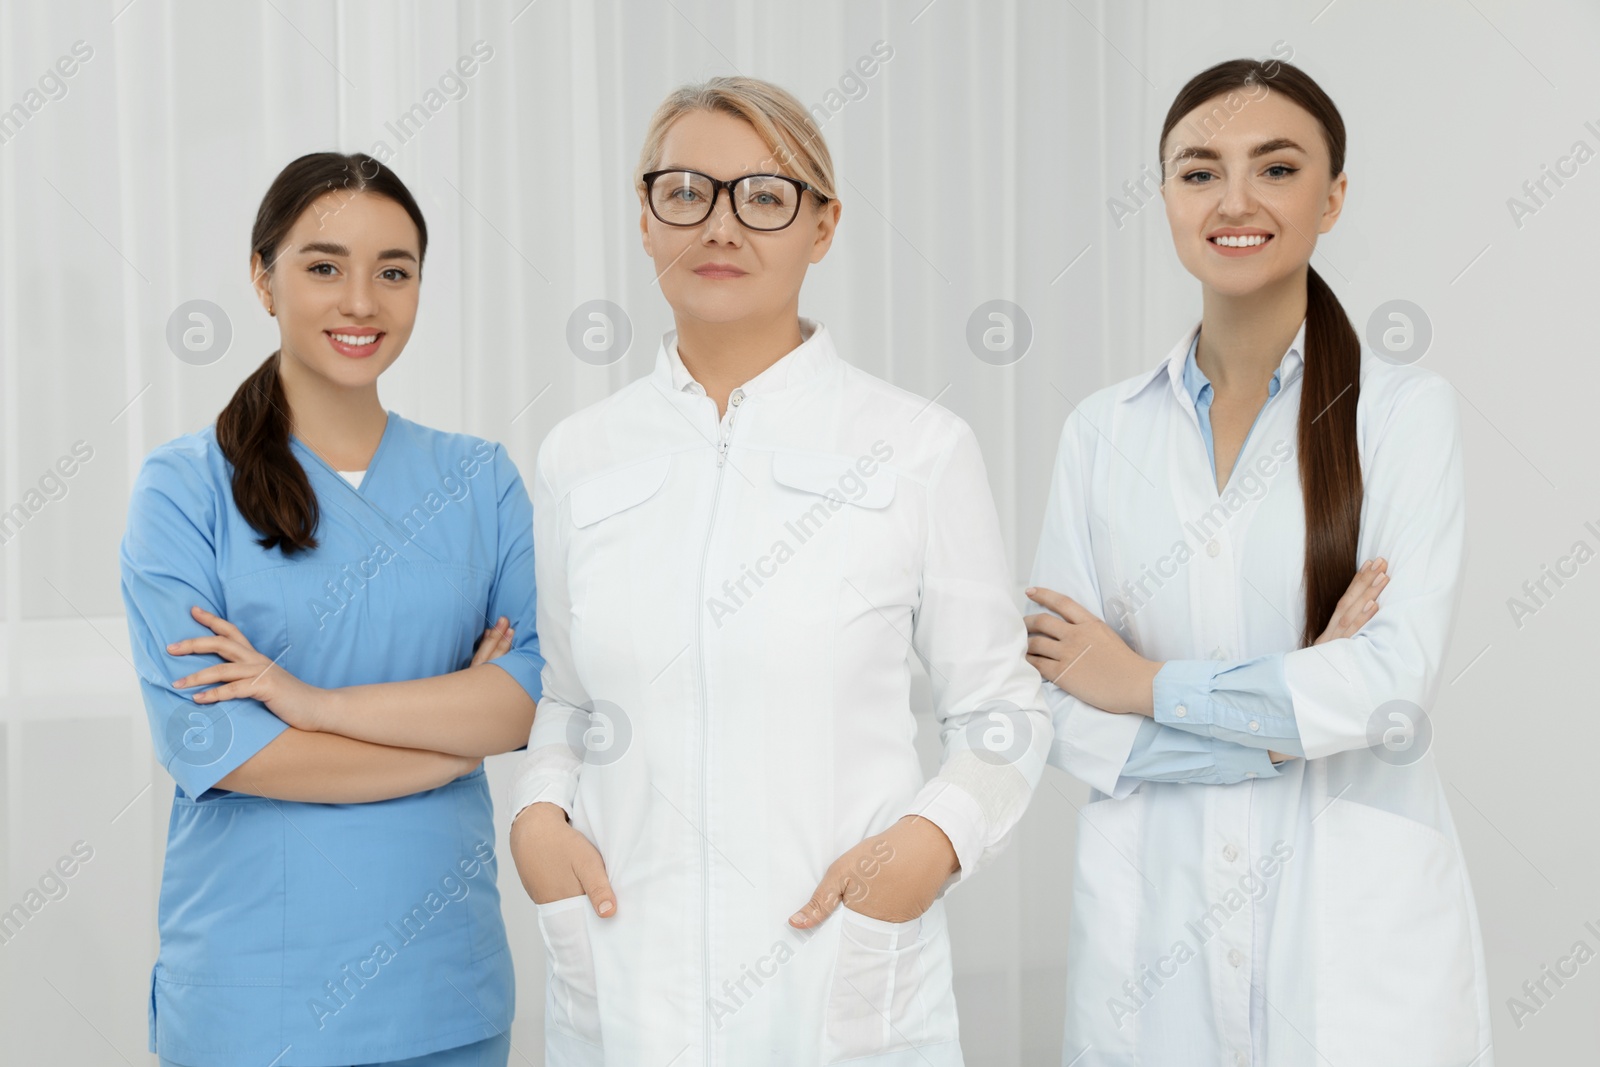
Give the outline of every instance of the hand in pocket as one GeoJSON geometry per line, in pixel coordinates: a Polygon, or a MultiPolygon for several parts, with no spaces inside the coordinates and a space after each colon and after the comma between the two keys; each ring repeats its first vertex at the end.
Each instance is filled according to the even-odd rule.
{"type": "Polygon", "coordinates": [[[608,880],[604,861],[595,846],[582,833],[571,826],[566,814],[558,805],[542,802],[527,806],[514,820],[510,834],[513,860],[526,892],[537,905],[586,894],[597,915],[610,918],[616,911],[615,894],[608,880]]]}
{"type": "Polygon", "coordinates": [[[791,925],[805,929],[820,924],[841,903],[860,914],[887,922],[908,922],[927,912],[948,877],[960,868],[956,854],[944,832],[930,820],[908,815],[880,834],[867,838],[832,862],[811,898],[790,920],[791,925]]]}

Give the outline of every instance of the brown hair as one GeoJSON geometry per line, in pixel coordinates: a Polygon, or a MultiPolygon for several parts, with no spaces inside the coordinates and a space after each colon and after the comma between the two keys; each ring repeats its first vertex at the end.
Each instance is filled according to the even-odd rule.
{"type": "MultiPolygon", "coordinates": [[[[233,468],[231,486],[235,504],[246,521],[262,535],[257,542],[264,548],[279,547],[285,555],[317,547],[318,502],[305,471],[291,451],[288,406],[279,375],[280,350],[273,353],[240,386],[216,419],[215,432],[219,447],[233,468]]],[[[264,272],[271,274],[280,245],[301,215],[320,197],[332,191],[368,192],[388,198],[405,210],[417,227],[419,268],[427,246],[427,231],[421,211],[406,187],[394,173],[370,155],[324,152],[304,155],[287,165],[276,177],[261,201],[251,235],[251,250],[260,256],[264,272]]]]}
{"type": "MultiPolygon", "coordinates": [[[[1308,266],[1304,366],[1298,429],[1298,456],[1306,529],[1304,561],[1305,611],[1300,647],[1310,646],[1326,627],[1339,600],[1355,575],[1363,485],[1356,435],[1356,419],[1360,371],[1360,340],[1337,297],[1316,271],[1308,266]]],[[[1167,113],[1157,150],[1160,155],[1172,130],[1189,113],[1209,101],[1237,90],[1279,92],[1319,122],[1330,156],[1330,175],[1342,173],[1346,141],[1343,121],[1334,103],[1309,75],[1287,62],[1238,59],[1217,64],[1195,76],[1180,90],[1167,113]]]]}

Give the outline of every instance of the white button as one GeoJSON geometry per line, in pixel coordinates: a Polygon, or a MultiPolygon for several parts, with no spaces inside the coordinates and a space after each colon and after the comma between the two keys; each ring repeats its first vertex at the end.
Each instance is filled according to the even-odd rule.
{"type": "Polygon", "coordinates": [[[741,390],[736,389],[730,396],[730,403],[736,406],[742,403],[745,395],[741,390]]]}
{"type": "Polygon", "coordinates": [[[1259,731],[1260,725],[1258,721],[1251,720],[1248,725],[1251,731],[1259,731]]]}
{"type": "Polygon", "coordinates": [[[1222,854],[1227,861],[1232,862],[1237,858],[1238,850],[1232,844],[1228,844],[1222,849],[1222,854]]]}
{"type": "Polygon", "coordinates": [[[1185,717],[1187,713],[1187,709],[1185,705],[1180,704],[1175,706],[1174,711],[1175,716],[1180,717],[1185,717]]]}
{"type": "Polygon", "coordinates": [[[1214,539],[1207,543],[1206,548],[1207,554],[1212,557],[1217,557],[1221,551],[1220,543],[1214,539]]]}
{"type": "Polygon", "coordinates": [[[1251,771],[1246,772],[1246,777],[1251,778],[1258,777],[1257,772],[1251,771]]]}
{"type": "Polygon", "coordinates": [[[1236,1061],[1239,1067],[1247,1067],[1249,1061],[1247,1055],[1241,1051],[1236,1054],[1236,1061]]]}
{"type": "Polygon", "coordinates": [[[1232,949],[1228,955],[1228,960],[1231,965],[1235,967],[1241,966],[1244,961],[1244,955],[1237,949],[1232,949]]]}

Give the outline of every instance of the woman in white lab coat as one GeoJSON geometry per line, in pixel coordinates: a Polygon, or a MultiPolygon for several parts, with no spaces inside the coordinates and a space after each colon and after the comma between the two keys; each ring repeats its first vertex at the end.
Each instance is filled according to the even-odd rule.
{"type": "Polygon", "coordinates": [[[840,213],[828,151],[805,109],[789,93],[751,78],[719,78],[674,92],[653,117],[636,175],[642,238],[678,327],[663,340],[651,373],[555,426],[541,446],[533,487],[543,694],[511,798],[513,857],[537,909],[547,951],[546,1054],[548,1064],[766,1064],[961,1064],[942,891],[988,862],[1024,809],[1049,751],[1049,719],[1012,597],[997,519],[974,434],[955,414],[853,368],[825,326],[798,315],[802,279],[828,251],[840,213]],[[926,664],[944,747],[937,775],[925,781],[914,746],[909,649],[926,664]]]}
{"type": "Polygon", "coordinates": [[[1344,127],[1335,106],[1306,74],[1287,64],[1234,60],[1202,72],[1177,95],[1162,129],[1163,197],[1178,257],[1202,285],[1203,315],[1154,370],[1091,395],[1064,426],[1030,595],[1051,612],[1029,617],[1030,659],[1046,679],[1056,732],[1051,761],[1093,786],[1077,832],[1064,1059],[1081,1067],[1221,1064],[1487,1067],[1492,1057],[1480,928],[1460,846],[1428,743],[1462,574],[1465,524],[1460,426],[1452,386],[1437,373],[1365,350],[1335,296],[1309,265],[1317,235],[1333,228],[1345,200],[1344,127]]]}

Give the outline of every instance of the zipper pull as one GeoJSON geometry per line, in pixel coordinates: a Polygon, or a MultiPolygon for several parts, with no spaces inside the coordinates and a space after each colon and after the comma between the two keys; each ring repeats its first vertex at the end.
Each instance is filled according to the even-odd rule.
{"type": "Polygon", "coordinates": [[[742,403],[744,395],[741,389],[736,389],[730,395],[727,417],[718,444],[718,458],[717,465],[720,469],[725,463],[734,422],[738,408],[742,403]]]}

